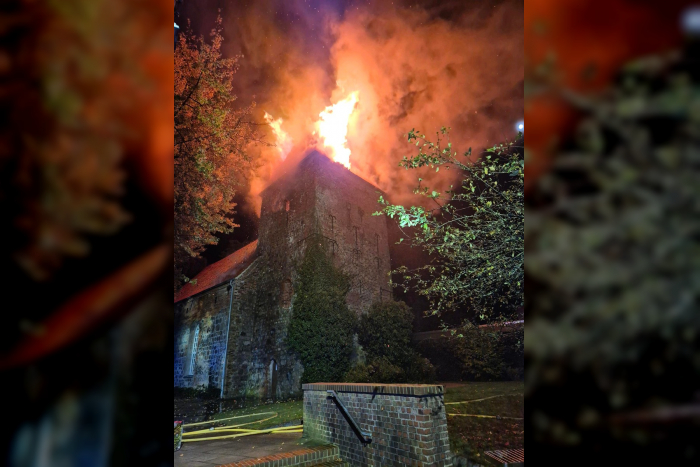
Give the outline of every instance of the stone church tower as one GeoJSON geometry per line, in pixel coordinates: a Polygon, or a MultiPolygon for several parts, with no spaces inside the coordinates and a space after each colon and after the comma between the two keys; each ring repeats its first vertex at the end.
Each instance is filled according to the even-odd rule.
{"type": "Polygon", "coordinates": [[[379,209],[380,190],[316,151],[312,151],[292,170],[272,183],[263,193],[258,240],[206,268],[197,275],[195,285],[188,284],[175,296],[175,387],[207,387],[213,394],[229,397],[283,398],[299,393],[302,366],[285,346],[288,325],[291,317],[295,280],[295,265],[301,260],[307,244],[323,237],[335,264],[351,276],[353,285],[347,297],[348,308],[359,314],[366,312],[373,302],[392,298],[388,278],[390,263],[387,218],[371,215],[379,209]]]}

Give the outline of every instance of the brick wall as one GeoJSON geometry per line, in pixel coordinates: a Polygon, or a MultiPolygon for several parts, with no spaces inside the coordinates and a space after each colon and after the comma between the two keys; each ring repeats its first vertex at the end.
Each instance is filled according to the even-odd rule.
{"type": "Polygon", "coordinates": [[[337,444],[340,450],[340,457],[354,466],[443,466],[452,465],[452,457],[450,453],[442,386],[432,385],[394,385],[372,384],[316,383],[304,385],[304,437],[323,442],[337,444]],[[371,433],[372,442],[366,445],[361,442],[332,398],[326,392],[330,389],[335,390],[344,405],[363,431],[371,433]]]}

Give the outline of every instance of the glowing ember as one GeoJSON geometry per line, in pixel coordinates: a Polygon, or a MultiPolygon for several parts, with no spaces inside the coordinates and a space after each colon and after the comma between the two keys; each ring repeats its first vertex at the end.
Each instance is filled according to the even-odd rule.
{"type": "Polygon", "coordinates": [[[283,122],[282,117],[276,120],[269,114],[265,112],[264,118],[274,132],[276,139],[276,145],[280,153],[282,160],[284,160],[292,148],[293,144],[292,138],[281,128],[283,122]]]}
{"type": "Polygon", "coordinates": [[[333,105],[327,107],[324,111],[319,114],[320,119],[317,123],[318,133],[321,138],[323,145],[328,149],[333,160],[343,164],[349,169],[350,167],[350,158],[351,150],[346,146],[347,140],[348,123],[358,100],[358,92],[354,92],[345,99],[333,105]]]}

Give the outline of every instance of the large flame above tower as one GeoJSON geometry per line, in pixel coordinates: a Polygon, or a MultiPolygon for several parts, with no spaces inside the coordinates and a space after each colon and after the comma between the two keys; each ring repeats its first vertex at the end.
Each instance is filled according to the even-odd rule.
{"type": "Polygon", "coordinates": [[[316,124],[318,134],[321,140],[322,145],[327,149],[331,158],[335,161],[345,165],[349,170],[350,166],[350,156],[351,152],[347,145],[347,141],[348,123],[358,101],[358,92],[356,91],[349,95],[346,99],[340,101],[333,105],[329,106],[319,114],[320,119],[316,124]]]}

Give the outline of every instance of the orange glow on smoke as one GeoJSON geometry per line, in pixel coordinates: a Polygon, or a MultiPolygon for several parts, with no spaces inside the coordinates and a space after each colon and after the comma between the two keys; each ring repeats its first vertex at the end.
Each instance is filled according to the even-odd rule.
{"type": "Polygon", "coordinates": [[[333,160],[344,165],[349,169],[350,167],[350,149],[346,146],[347,140],[348,123],[358,101],[358,92],[356,91],[346,98],[333,105],[329,106],[319,114],[320,119],[317,123],[317,130],[322,142],[323,146],[329,150],[329,154],[333,160]]]}
{"type": "Polygon", "coordinates": [[[284,160],[292,148],[293,146],[293,141],[289,134],[282,129],[281,126],[283,122],[282,117],[276,120],[269,114],[266,111],[264,115],[265,120],[272,129],[276,139],[276,146],[280,153],[281,159],[284,160]]]}

